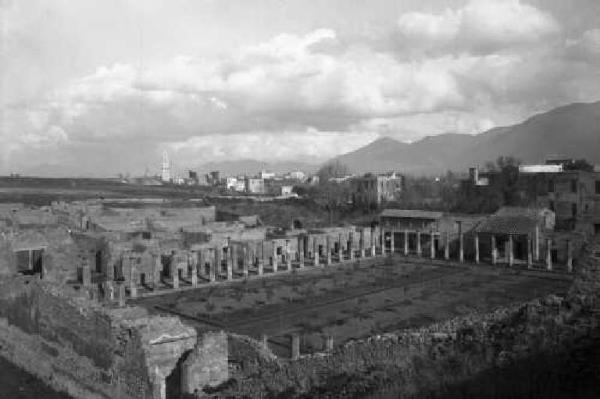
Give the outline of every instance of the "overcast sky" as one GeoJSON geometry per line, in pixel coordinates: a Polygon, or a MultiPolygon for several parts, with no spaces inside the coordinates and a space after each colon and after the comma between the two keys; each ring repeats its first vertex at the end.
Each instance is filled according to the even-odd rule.
{"type": "Polygon", "coordinates": [[[146,168],[153,174],[159,171],[162,151],[167,148],[176,167],[181,169],[212,161],[243,159],[320,161],[357,148],[383,135],[406,141],[446,132],[477,133],[495,126],[517,123],[530,115],[572,102],[600,100],[600,0],[105,0],[1,0],[0,75],[0,174],[23,171],[37,164],[50,173],[55,170],[76,174],[110,175],[121,172],[143,173],[146,168]]]}

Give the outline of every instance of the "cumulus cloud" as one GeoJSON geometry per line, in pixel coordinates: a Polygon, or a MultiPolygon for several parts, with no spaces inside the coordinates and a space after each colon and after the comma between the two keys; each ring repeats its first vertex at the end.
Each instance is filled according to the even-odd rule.
{"type": "Polygon", "coordinates": [[[403,47],[416,47],[420,50],[425,49],[448,49],[448,47],[475,52],[485,52],[489,53],[515,46],[537,42],[560,31],[560,26],[553,16],[519,0],[471,0],[463,8],[455,9],[447,9],[441,14],[431,14],[419,12],[411,12],[401,15],[398,21],[398,31],[403,47]]]}

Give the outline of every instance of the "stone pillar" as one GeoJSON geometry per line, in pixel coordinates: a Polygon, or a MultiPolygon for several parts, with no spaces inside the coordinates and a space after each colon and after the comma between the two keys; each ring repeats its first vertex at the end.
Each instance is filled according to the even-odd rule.
{"type": "Polygon", "coordinates": [[[166,399],[166,380],[161,374],[158,367],[156,365],[153,373],[152,384],[152,399],[166,399]]]}
{"type": "Polygon", "coordinates": [[[491,235],[491,257],[492,265],[496,265],[497,261],[497,254],[498,256],[497,250],[496,239],[495,235],[491,235]]]}
{"type": "Polygon", "coordinates": [[[447,230],[445,233],[445,241],[444,256],[445,260],[450,260],[450,234],[447,230]]]}
{"type": "Polygon", "coordinates": [[[530,269],[532,268],[533,262],[532,245],[532,241],[530,235],[528,235],[527,238],[527,268],[530,269]]]}
{"type": "Polygon", "coordinates": [[[383,228],[383,226],[380,226],[379,235],[380,239],[381,255],[385,257],[386,251],[385,232],[385,231],[383,228]]]}
{"type": "Polygon", "coordinates": [[[115,297],[115,292],[114,285],[112,281],[106,281],[105,284],[105,296],[106,300],[110,301],[110,302],[114,301],[115,297]]]}
{"type": "Polygon", "coordinates": [[[257,274],[260,276],[262,276],[264,272],[264,242],[262,242],[261,245],[261,255],[262,256],[258,257],[257,270],[257,274]]]}
{"type": "Polygon", "coordinates": [[[514,238],[512,234],[509,234],[508,239],[508,261],[509,267],[510,267],[514,266],[514,238]]]}
{"type": "Polygon", "coordinates": [[[433,231],[431,231],[430,236],[430,259],[434,260],[436,256],[435,249],[435,235],[433,231]]]}
{"type": "Polygon", "coordinates": [[[464,235],[461,230],[459,233],[459,259],[460,263],[464,263],[464,235]]]}
{"type": "Polygon", "coordinates": [[[268,340],[268,336],[266,334],[262,334],[262,344],[264,348],[268,350],[269,349],[268,340]]]}
{"type": "Polygon", "coordinates": [[[572,244],[571,240],[567,240],[566,244],[567,258],[567,270],[569,273],[573,272],[573,261],[572,248],[572,244]]]}
{"type": "Polygon", "coordinates": [[[82,285],[87,288],[88,286],[89,288],[92,284],[91,273],[91,269],[89,263],[86,258],[83,260],[82,269],[82,285]]]}
{"type": "Polygon", "coordinates": [[[229,281],[233,280],[233,271],[234,259],[233,255],[234,251],[232,246],[228,246],[227,249],[227,260],[226,265],[227,269],[226,270],[227,276],[227,280],[229,281]]]}
{"type": "Polygon", "coordinates": [[[477,233],[475,233],[474,237],[475,255],[475,263],[478,264],[480,263],[480,255],[479,238],[479,234],[477,233]]]}
{"type": "Polygon", "coordinates": [[[395,254],[395,230],[393,229],[391,230],[390,231],[390,252],[392,255],[395,254]]]}
{"type": "Polygon", "coordinates": [[[290,245],[289,240],[286,240],[285,248],[286,264],[286,269],[287,271],[291,271],[292,269],[292,260],[291,251],[289,245],[290,245]]]}
{"type": "Polygon", "coordinates": [[[273,272],[277,272],[278,270],[278,263],[277,246],[275,241],[272,241],[272,264],[273,272]]]}
{"type": "Polygon", "coordinates": [[[416,233],[416,241],[417,249],[416,247],[417,256],[420,257],[422,256],[421,236],[421,233],[422,232],[418,231],[416,233]]]}
{"type": "Polygon", "coordinates": [[[197,287],[198,283],[198,254],[196,251],[192,251],[191,256],[191,273],[192,271],[191,282],[193,287],[197,287]]]}
{"type": "Polygon", "coordinates": [[[371,234],[370,238],[371,242],[371,256],[374,257],[376,256],[376,232],[375,228],[371,228],[371,234]]]}
{"type": "Polygon", "coordinates": [[[329,335],[326,338],[326,351],[328,352],[332,352],[334,348],[334,341],[333,336],[329,335]]]}
{"type": "Polygon", "coordinates": [[[534,232],[533,246],[534,252],[534,258],[536,262],[540,262],[540,255],[539,236],[539,228],[540,227],[536,226],[534,232]]]}
{"type": "Polygon", "coordinates": [[[553,270],[552,257],[552,251],[551,253],[552,247],[552,240],[550,239],[546,239],[546,264],[548,272],[553,270]]]}
{"type": "Polygon", "coordinates": [[[344,261],[344,256],[343,241],[341,232],[338,236],[338,262],[340,263],[344,261]]]}
{"type": "Polygon", "coordinates": [[[331,243],[331,238],[328,234],[326,244],[327,249],[326,258],[326,265],[329,266],[331,265],[332,261],[332,256],[331,252],[332,248],[331,243]]]}
{"type": "Polygon", "coordinates": [[[305,237],[301,236],[298,239],[298,250],[299,268],[304,268],[305,264],[305,237]]]}
{"type": "Polygon", "coordinates": [[[173,289],[179,289],[179,269],[178,267],[174,267],[176,268],[172,269],[172,281],[173,289]]]}
{"type": "Polygon", "coordinates": [[[160,254],[153,254],[153,277],[152,275],[153,288],[156,290],[160,284],[162,267],[161,261],[160,254]]]}
{"type": "Polygon", "coordinates": [[[352,232],[349,233],[348,244],[348,250],[347,248],[348,253],[348,257],[351,262],[354,258],[354,233],[352,232]]]}
{"type": "Polygon", "coordinates": [[[125,284],[121,282],[119,283],[118,284],[118,292],[117,290],[118,303],[119,307],[124,307],[125,305],[125,299],[126,295],[125,284]]]}
{"type": "Polygon", "coordinates": [[[312,237],[313,241],[313,256],[314,266],[317,267],[319,266],[320,257],[319,248],[317,237],[314,236],[312,237]]]}
{"type": "Polygon", "coordinates": [[[300,356],[300,339],[298,334],[296,333],[295,333],[291,335],[291,359],[294,360],[298,360],[300,356]]]}
{"type": "Polygon", "coordinates": [[[134,262],[130,260],[130,276],[129,281],[130,297],[132,298],[136,298],[137,296],[137,285],[136,278],[137,280],[136,266],[134,262]]]}
{"type": "Polygon", "coordinates": [[[365,256],[365,229],[363,228],[362,227],[360,231],[359,244],[359,254],[360,258],[364,258],[365,256]]]}
{"type": "Polygon", "coordinates": [[[210,274],[209,278],[211,282],[215,282],[218,274],[220,274],[221,268],[221,262],[222,248],[218,246],[214,248],[214,260],[210,265],[210,274]]]}
{"type": "Polygon", "coordinates": [[[249,274],[249,254],[248,247],[249,246],[245,245],[242,248],[242,252],[243,260],[242,258],[243,266],[243,274],[244,278],[248,278],[249,274]]]}

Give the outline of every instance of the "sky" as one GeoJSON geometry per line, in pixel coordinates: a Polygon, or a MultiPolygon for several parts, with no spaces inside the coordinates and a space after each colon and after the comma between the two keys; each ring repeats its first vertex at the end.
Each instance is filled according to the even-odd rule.
{"type": "Polygon", "coordinates": [[[0,0],[0,174],[22,173],[112,176],[118,173],[159,173],[162,152],[167,149],[176,169],[193,168],[207,162],[248,159],[275,162],[290,160],[317,163],[360,147],[384,135],[407,142],[446,132],[476,134],[491,128],[518,123],[532,115],[567,103],[600,101],[600,0],[122,0],[0,0]]]}

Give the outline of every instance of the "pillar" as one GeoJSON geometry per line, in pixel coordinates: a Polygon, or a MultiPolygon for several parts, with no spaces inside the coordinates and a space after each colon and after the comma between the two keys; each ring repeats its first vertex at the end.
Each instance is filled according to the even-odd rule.
{"type": "Polygon", "coordinates": [[[393,255],[395,252],[395,230],[391,230],[390,233],[390,253],[393,255]]]}
{"type": "Polygon", "coordinates": [[[291,359],[294,360],[298,360],[300,356],[300,343],[299,334],[295,333],[291,335],[291,359]]]}
{"type": "Polygon", "coordinates": [[[304,268],[305,264],[305,237],[302,236],[298,238],[298,250],[299,268],[304,268]]]}
{"type": "Polygon", "coordinates": [[[527,268],[530,269],[532,268],[533,264],[532,241],[530,235],[528,235],[527,238],[527,268]]]}
{"type": "Polygon", "coordinates": [[[153,275],[152,277],[153,287],[156,291],[160,283],[161,272],[162,266],[160,256],[159,254],[153,254],[153,275]]]}
{"type": "Polygon", "coordinates": [[[137,286],[136,282],[137,276],[135,263],[132,261],[130,261],[130,277],[129,281],[130,295],[131,298],[136,298],[137,296],[137,286]]]}
{"type": "Polygon", "coordinates": [[[514,238],[512,234],[509,234],[508,239],[508,263],[509,267],[515,266],[514,265],[514,238]]]}
{"type": "Polygon", "coordinates": [[[265,349],[269,350],[268,341],[268,336],[266,334],[262,334],[262,344],[264,348],[265,349]]]}
{"type": "Polygon", "coordinates": [[[459,232],[459,259],[460,263],[464,263],[464,235],[461,230],[461,232],[459,232]]]}
{"type": "Polygon", "coordinates": [[[332,258],[331,249],[332,251],[331,244],[331,238],[328,234],[326,244],[327,249],[326,258],[326,265],[329,266],[330,266],[332,262],[332,258]]]}
{"type": "Polygon", "coordinates": [[[191,273],[192,271],[191,282],[193,287],[197,287],[198,283],[198,255],[196,251],[192,251],[191,254],[191,273]]]}
{"type": "Polygon", "coordinates": [[[348,250],[347,248],[348,253],[348,257],[351,262],[354,258],[354,233],[352,232],[349,233],[348,244],[348,250]]]}
{"type": "Polygon", "coordinates": [[[115,297],[114,286],[112,281],[106,281],[105,284],[105,298],[109,301],[111,302],[114,301],[115,297]]]}
{"type": "Polygon", "coordinates": [[[124,307],[125,305],[125,298],[126,294],[125,289],[125,284],[121,282],[119,283],[118,284],[118,288],[117,292],[118,302],[119,307],[124,307]]]}
{"type": "Polygon", "coordinates": [[[359,244],[359,254],[360,258],[364,258],[365,256],[365,229],[363,228],[362,227],[360,231],[359,244]]]}
{"type": "Polygon", "coordinates": [[[552,251],[551,253],[552,245],[552,240],[550,239],[546,239],[546,262],[547,270],[549,271],[553,270],[552,257],[552,251]]]}
{"type": "Polygon", "coordinates": [[[434,260],[436,256],[435,249],[435,236],[433,231],[431,231],[430,236],[430,259],[434,260]]]}
{"type": "Polygon", "coordinates": [[[445,243],[444,254],[445,260],[449,260],[450,258],[450,234],[447,230],[445,233],[445,243]]]}
{"type": "Polygon", "coordinates": [[[221,262],[222,248],[220,247],[215,247],[214,250],[214,261],[210,263],[210,274],[209,278],[211,282],[215,282],[216,280],[217,274],[220,274],[221,266],[221,262]]]}
{"type": "Polygon", "coordinates": [[[313,236],[312,238],[313,240],[313,254],[314,266],[317,267],[319,266],[320,257],[319,250],[318,242],[317,238],[313,236]]]}
{"type": "Polygon", "coordinates": [[[416,250],[417,252],[417,256],[421,257],[422,255],[421,237],[421,233],[422,232],[418,231],[416,233],[416,239],[417,243],[416,244],[417,246],[416,250]]]}
{"type": "Polygon", "coordinates": [[[172,279],[173,289],[179,289],[179,270],[176,266],[173,270],[172,268],[172,279]]]}
{"type": "Polygon", "coordinates": [[[340,263],[344,261],[344,253],[343,244],[342,235],[341,232],[338,236],[338,262],[340,262],[340,263]]]}
{"type": "Polygon", "coordinates": [[[566,244],[567,256],[567,270],[569,273],[573,272],[573,261],[572,248],[572,244],[571,240],[567,240],[566,244]]]}
{"type": "Polygon", "coordinates": [[[277,246],[275,241],[272,241],[272,262],[273,272],[277,272],[278,270],[278,263],[277,246]]]}
{"type": "Polygon", "coordinates": [[[289,240],[286,240],[285,248],[286,264],[286,269],[287,271],[291,271],[292,269],[292,260],[291,251],[289,245],[290,245],[289,240]]]}
{"type": "Polygon", "coordinates": [[[375,228],[371,228],[371,234],[370,238],[371,242],[371,256],[374,257],[376,256],[376,232],[375,228]]]}
{"type": "Polygon", "coordinates": [[[540,255],[539,236],[539,228],[540,227],[536,226],[534,232],[533,246],[534,252],[534,258],[536,262],[540,262],[540,255]]]}
{"type": "Polygon", "coordinates": [[[88,261],[86,260],[88,259],[84,259],[82,267],[82,284],[84,287],[88,287],[92,285],[91,272],[90,266],[88,261]]]}
{"type": "Polygon", "coordinates": [[[379,235],[380,239],[381,254],[383,257],[386,253],[385,233],[385,231],[381,225],[380,228],[379,235]]]}
{"type": "Polygon", "coordinates": [[[248,246],[244,245],[242,249],[242,253],[243,259],[242,258],[243,266],[243,274],[244,278],[248,278],[249,274],[249,255],[248,246]]]}
{"type": "Polygon", "coordinates": [[[334,347],[334,343],[333,336],[329,335],[326,338],[326,351],[328,352],[332,352],[334,347]]]}
{"type": "Polygon", "coordinates": [[[257,270],[257,274],[260,276],[262,276],[264,272],[264,242],[265,241],[261,242],[261,253],[259,257],[258,256],[257,270]]]}
{"type": "Polygon", "coordinates": [[[227,260],[226,265],[227,269],[226,270],[227,276],[227,280],[229,281],[233,280],[233,273],[234,257],[234,253],[233,246],[228,246],[227,249],[227,260]]]}
{"type": "Polygon", "coordinates": [[[479,234],[477,233],[475,233],[474,237],[475,255],[475,263],[478,264],[480,263],[480,257],[479,238],[479,234]]]}
{"type": "Polygon", "coordinates": [[[154,375],[152,381],[152,399],[166,399],[166,380],[160,373],[158,366],[155,366],[154,375]]]}
{"type": "Polygon", "coordinates": [[[496,265],[497,261],[497,250],[496,239],[495,235],[491,235],[491,257],[492,265],[496,265]]]}

